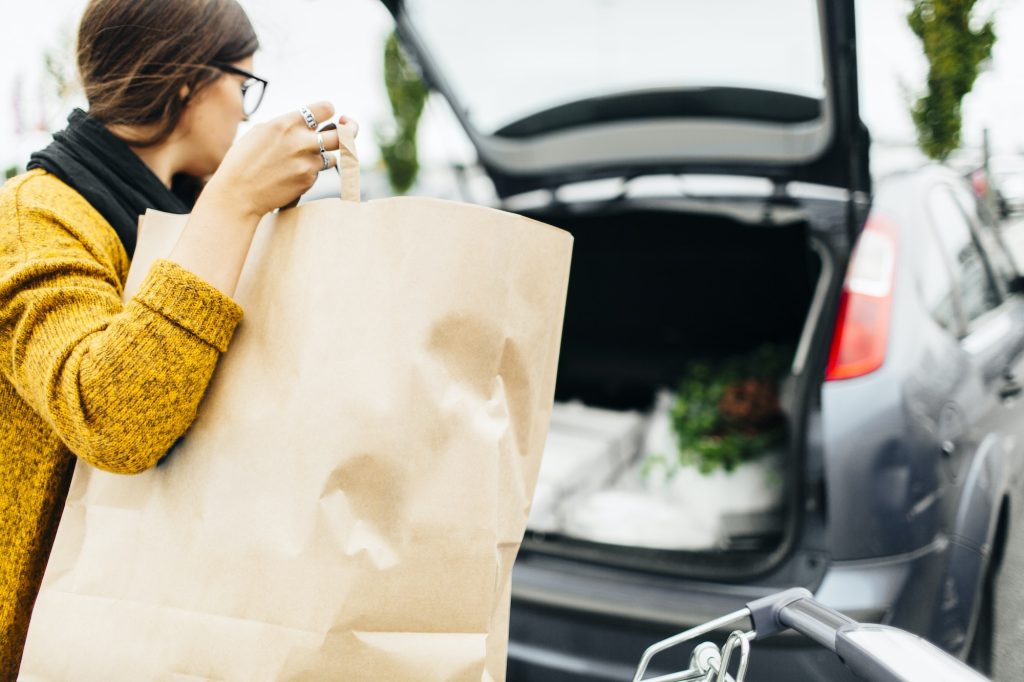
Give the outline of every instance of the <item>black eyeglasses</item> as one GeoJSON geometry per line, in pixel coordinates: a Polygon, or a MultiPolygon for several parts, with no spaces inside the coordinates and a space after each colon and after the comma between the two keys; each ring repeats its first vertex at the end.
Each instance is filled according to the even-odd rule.
{"type": "Polygon", "coordinates": [[[215,61],[210,63],[211,66],[224,72],[241,76],[245,78],[241,85],[241,89],[243,101],[243,112],[246,117],[252,116],[261,104],[268,82],[246,71],[225,63],[215,61]]]}

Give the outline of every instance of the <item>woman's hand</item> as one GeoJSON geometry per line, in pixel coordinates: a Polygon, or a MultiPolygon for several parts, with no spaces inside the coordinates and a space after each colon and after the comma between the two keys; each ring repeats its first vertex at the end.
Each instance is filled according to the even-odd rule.
{"type": "MultiPolygon", "coordinates": [[[[312,186],[323,165],[315,131],[309,129],[300,113],[295,111],[254,127],[233,146],[202,192],[183,232],[169,258],[196,274],[229,296],[233,295],[256,228],[263,215],[294,200],[312,186]]],[[[326,122],[333,116],[334,107],[326,101],[308,106],[318,122],[326,122]]],[[[339,149],[338,133],[334,130],[322,132],[325,150],[332,151],[339,149]]],[[[342,125],[354,123],[342,116],[339,121],[342,125]]],[[[336,164],[335,156],[329,154],[331,166],[336,164]]]]}
{"type": "MultiPolygon", "coordinates": [[[[307,127],[306,122],[297,110],[255,126],[233,145],[203,193],[213,194],[215,199],[226,202],[249,216],[255,216],[257,220],[267,213],[295,200],[312,186],[323,167],[316,132],[307,127]]],[[[319,102],[308,106],[317,122],[326,123],[333,117],[334,107],[328,102],[319,102]]],[[[322,133],[325,150],[332,152],[339,149],[338,133],[333,129],[322,133]]],[[[329,154],[331,167],[338,161],[333,154],[329,154]]],[[[340,121],[343,125],[348,120],[343,116],[340,121]]]]}

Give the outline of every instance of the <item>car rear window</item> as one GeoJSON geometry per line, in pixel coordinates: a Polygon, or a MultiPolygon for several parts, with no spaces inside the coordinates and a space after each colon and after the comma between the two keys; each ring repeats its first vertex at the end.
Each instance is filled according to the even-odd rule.
{"type": "Polygon", "coordinates": [[[525,0],[498,2],[474,0],[406,0],[405,7],[411,22],[477,130],[488,135],[531,114],[582,99],[643,90],[716,87],[750,88],[823,99],[825,95],[823,59],[817,0],[773,0],[769,3],[740,0],[525,0]]]}

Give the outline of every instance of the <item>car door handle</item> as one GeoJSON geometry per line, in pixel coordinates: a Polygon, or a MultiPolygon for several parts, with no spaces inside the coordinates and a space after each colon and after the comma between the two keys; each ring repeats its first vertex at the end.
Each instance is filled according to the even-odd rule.
{"type": "Polygon", "coordinates": [[[999,395],[1000,399],[1005,400],[1018,397],[1024,391],[1024,387],[1012,376],[1004,377],[1004,381],[999,390],[999,395]]]}

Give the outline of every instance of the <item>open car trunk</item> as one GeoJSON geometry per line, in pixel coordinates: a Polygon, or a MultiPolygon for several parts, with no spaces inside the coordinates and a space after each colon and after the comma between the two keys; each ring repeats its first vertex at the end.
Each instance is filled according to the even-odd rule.
{"type": "MultiPolygon", "coordinates": [[[[788,479],[798,453],[789,441],[787,426],[799,409],[789,372],[823,268],[804,218],[767,224],[753,214],[750,222],[726,215],[652,205],[610,208],[606,205],[594,211],[534,212],[529,215],[572,232],[575,241],[554,411],[524,548],[572,555],[579,548],[590,559],[660,551],[696,553],[771,552],[783,540],[785,496],[795,492],[788,479]],[[724,364],[756,369],[764,356],[780,363],[766,392],[775,398],[779,421],[775,440],[748,454],[730,472],[720,464],[682,455],[677,430],[694,422],[678,423],[679,396],[698,402],[724,364]],[[704,372],[690,395],[681,384],[699,365],[704,372]]],[[[721,404],[706,398],[704,407],[715,409],[721,404]]]]}
{"type": "MultiPolygon", "coordinates": [[[[605,203],[586,211],[581,203],[525,213],[572,232],[576,238],[555,406],[524,549],[724,580],[766,571],[785,555],[798,533],[800,478],[816,379],[808,368],[824,365],[827,337],[817,323],[807,324],[809,309],[822,310],[838,302],[838,281],[815,287],[843,266],[862,226],[870,186],[867,131],[859,119],[853,0],[783,0],[771,2],[660,3],[655,11],[640,11],[630,2],[518,0],[514,2],[381,0],[396,19],[397,33],[426,85],[444,95],[503,201],[596,181],[668,176],[729,176],[770,180],[773,203],[786,204],[789,184],[807,184],[833,192],[820,195],[831,216],[811,229],[807,212],[792,211],[793,220],[764,220],[754,211],[699,210],[696,204],[605,203]],[[755,353],[790,355],[800,370],[745,382],[721,368],[746,364],[755,353]],[[759,403],[751,395],[773,394],[782,438],[766,438],[776,426],[736,420],[736,403],[759,403]],[[736,430],[765,447],[749,448],[728,472],[708,451],[736,449],[736,430]],[[694,379],[696,361],[712,368],[694,379]],[[749,562],[736,560],[740,551],[754,554],[749,562]],[[710,402],[699,386],[717,390],[710,402]]],[[[751,204],[728,200],[717,207],[752,208],[751,204]]]]}

